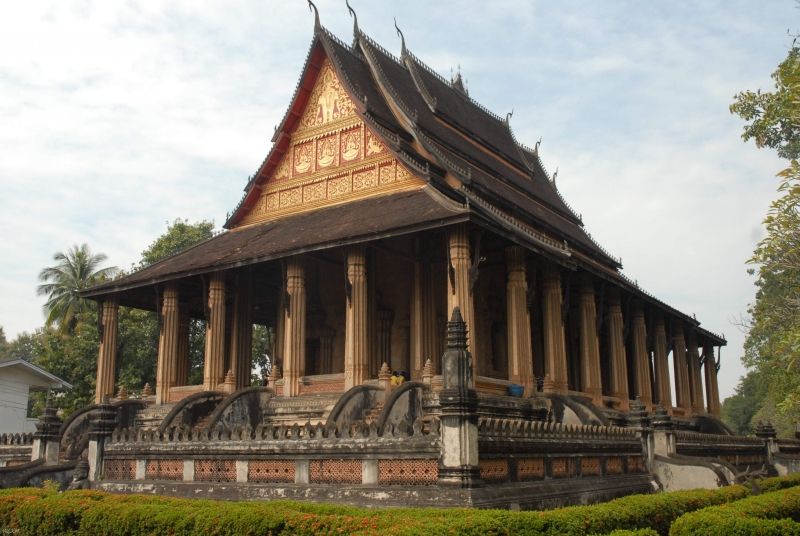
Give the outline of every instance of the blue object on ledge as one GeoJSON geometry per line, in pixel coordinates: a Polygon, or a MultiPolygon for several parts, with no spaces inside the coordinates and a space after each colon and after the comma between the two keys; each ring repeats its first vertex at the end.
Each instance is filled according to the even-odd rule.
{"type": "Polygon", "coordinates": [[[521,385],[516,384],[512,384],[508,386],[508,393],[510,396],[517,397],[522,397],[524,392],[524,387],[521,385]]]}

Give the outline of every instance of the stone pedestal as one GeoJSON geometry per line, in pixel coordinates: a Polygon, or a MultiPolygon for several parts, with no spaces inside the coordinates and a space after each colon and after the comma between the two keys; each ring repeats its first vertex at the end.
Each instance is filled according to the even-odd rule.
{"type": "Polygon", "coordinates": [[[108,403],[107,399],[100,404],[98,412],[90,416],[88,453],[89,473],[88,477],[91,482],[101,480],[103,475],[103,470],[104,448],[112,433],[116,426],[117,416],[116,409],[108,403]]]}
{"type": "Polygon", "coordinates": [[[33,442],[31,454],[31,462],[40,459],[44,459],[46,465],[58,463],[59,451],[59,433],[62,422],[56,415],[56,409],[48,405],[44,410],[36,425],[36,431],[33,437],[33,442]]]}
{"type": "Polygon", "coordinates": [[[455,308],[447,329],[447,349],[442,358],[442,376],[443,388],[439,394],[441,409],[441,434],[442,450],[439,462],[439,483],[445,485],[453,485],[467,488],[481,485],[480,476],[478,446],[477,411],[478,399],[474,387],[472,359],[467,347],[467,329],[459,310],[455,308]]]}

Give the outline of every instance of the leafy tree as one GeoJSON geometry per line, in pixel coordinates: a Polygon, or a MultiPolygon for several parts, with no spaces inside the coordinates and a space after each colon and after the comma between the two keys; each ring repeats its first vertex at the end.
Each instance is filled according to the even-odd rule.
{"type": "Polygon", "coordinates": [[[4,332],[4,328],[0,325],[0,361],[8,359],[7,354],[8,356],[8,342],[4,332]]]}
{"type": "Polygon", "coordinates": [[[103,254],[93,254],[85,243],[80,246],[74,246],[66,252],[57,252],[53,258],[58,264],[43,269],[39,275],[39,280],[43,282],[37,288],[37,294],[48,297],[44,307],[47,326],[58,325],[61,331],[70,332],[75,328],[78,316],[93,309],[90,302],[80,297],[79,292],[113,276],[117,271],[116,267],[100,267],[108,258],[103,254]]]}
{"type": "Polygon", "coordinates": [[[763,380],[763,375],[753,370],[740,379],[733,396],[726,399],[722,405],[722,418],[738,435],[748,435],[753,433],[755,426],[754,417],[763,405],[767,392],[766,386],[763,380]]]}
{"type": "Polygon", "coordinates": [[[213,222],[205,220],[192,224],[182,218],[178,218],[167,224],[167,231],[156,239],[142,254],[140,265],[146,266],[164,259],[205,240],[213,237],[213,222]]]}
{"type": "Polygon", "coordinates": [[[39,348],[38,344],[39,336],[36,332],[32,333],[22,332],[12,341],[7,344],[6,354],[8,359],[22,359],[28,361],[34,361],[39,348]]]}
{"type": "MultiPolygon", "coordinates": [[[[764,221],[766,236],[757,246],[749,262],[752,268],[748,271],[756,276],[756,297],[748,310],[750,322],[743,361],[757,379],[752,380],[762,386],[765,392],[759,406],[739,410],[754,416],[749,420],[771,416],[786,423],[800,416],[800,291],[800,166],[797,160],[800,155],[800,49],[795,44],[773,75],[775,91],[748,91],[738,94],[730,110],[749,122],[742,135],[745,140],[753,139],[759,147],[774,148],[780,156],[789,160],[788,167],[779,173],[779,198],[772,203],[764,221]]],[[[758,397],[743,396],[730,404],[758,402],[758,397]]],[[[791,430],[787,423],[780,431],[786,433],[791,430]]]]}

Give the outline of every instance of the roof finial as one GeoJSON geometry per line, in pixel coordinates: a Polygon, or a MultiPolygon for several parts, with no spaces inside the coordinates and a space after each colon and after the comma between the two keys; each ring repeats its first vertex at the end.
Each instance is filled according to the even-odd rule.
{"type": "Polygon", "coordinates": [[[315,17],[315,28],[319,28],[321,26],[320,21],[319,14],[318,10],[316,6],[311,0],[307,0],[309,7],[309,11],[313,10],[315,17]]]}
{"type": "Polygon", "coordinates": [[[534,152],[534,153],[537,157],[538,155],[539,148],[542,142],[542,138],[540,137],[538,141],[535,143],[534,152]]]}
{"type": "Polygon", "coordinates": [[[350,5],[348,0],[346,0],[346,5],[348,9],[350,14],[354,20],[354,25],[353,29],[354,37],[357,39],[360,32],[359,29],[357,18],[357,16],[354,10],[350,5]]]}
{"type": "Polygon", "coordinates": [[[559,169],[557,167],[554,173],[552,178],[552,182],[554,186],[556,185],[556,181],[559,169]]]}
{"type": "Polygon", "coordinates": [[[513,107],[512,110],[508,113],[507,113],[505,121],[506,122],[506,126],[510,124],[510,120],[513,115],[514,111],[513,107]]]}
{"type": "Polygon", "coordinates": [[[394,25],[398,35],[401,39],[401,53],[404,57],[406,54],[406,47],[403,33],[400,29],[397,24],[396,17],[394,17],[394,25]]]}

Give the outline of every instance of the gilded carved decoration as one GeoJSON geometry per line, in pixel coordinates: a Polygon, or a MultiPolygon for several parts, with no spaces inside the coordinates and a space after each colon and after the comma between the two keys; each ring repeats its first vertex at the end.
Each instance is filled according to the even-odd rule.
{"type": "Polygon", "coordinates": [[[292,134],[288,150],[263,188],[258,202],[242,221],[243,225],[269,220],[335,203],[421,186],[422,182],[416,178],[390,154],[382,142],[356,115],[354,106],[336,77],[329,61],[325,60],[297,129],[292,134]]]}

